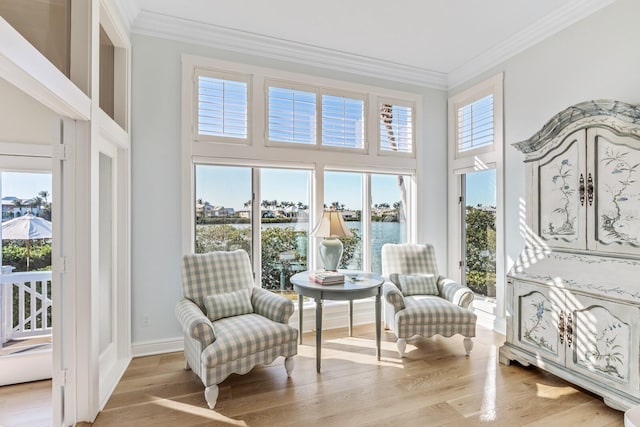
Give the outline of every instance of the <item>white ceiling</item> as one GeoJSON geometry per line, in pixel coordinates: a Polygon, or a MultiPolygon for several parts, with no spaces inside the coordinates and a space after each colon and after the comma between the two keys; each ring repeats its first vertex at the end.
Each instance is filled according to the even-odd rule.
{"type": "Polygon", "coordinates": [[[542,32],[538,37],[557,31],[608,4],[614,0],[335,0],[310,1],[303,0],[117,0],[120,10],[124,8],[135,33],[138,18],[142,15],[165,19],[171,17],[183,19],[182,24],[208,24],[220,30],[239,30],[250,36],[265,36],[288,42],[297,42],[301,48],[321,48],[393,64],[449,75],[488,55],[526,33],[542,32]]]}

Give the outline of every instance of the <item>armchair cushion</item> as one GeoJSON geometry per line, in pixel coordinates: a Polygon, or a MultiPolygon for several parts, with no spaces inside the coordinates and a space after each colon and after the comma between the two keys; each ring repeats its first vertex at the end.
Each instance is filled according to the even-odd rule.
{"type": "Polygon", "coordinates": [[[204,304],[207,312],[207,316],[212,322],[223,318],[251,313],[254,311],[251,302],[251,290],[247,288],[235,291],[211,295],[204,297],[204,304]]]}
{"type": "Polygon", "coordinates": [[[475,336],[475,328],[476,316],[472,311],[465,309],[437,296],[425,296],[421,297],[405,297],[406,308],[396,314],[396,320],[398,331],[398,336],[402,338],[408,338],[414,335],[430,336],[438,334],[445,336],[450,336],[460,332],[465,336],[475,336]]]}
{"type": "Polygon", "coordinates": [[[215,321],[216,340],[202,352],[202,360],[205,366],[216,366],[257,353],[269,348],[274,348],[288,342],[297,340],[298,330],[286,324],[274,322],[256,313],[225,318],[215,321]]]}
{"type": "Polygon", "coordinates": [[[415,275],[409,275],[399,274],[398,278],[401,290],[404,296],[419,295],[439,295],[439,291],[437,285],[436,278],[433,274],[415,275]]]}

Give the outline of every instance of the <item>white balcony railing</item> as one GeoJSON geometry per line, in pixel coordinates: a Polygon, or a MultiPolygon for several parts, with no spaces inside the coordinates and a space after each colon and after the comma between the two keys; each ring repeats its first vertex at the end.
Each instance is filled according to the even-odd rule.
{"type": "Polygon", "coordinates": [[[51,334],[51,289],[52,271],[39,271],[37,272],[22,272],[7,274],[0,274],[0,348],[9,340],[32,337],[51,334]]]}

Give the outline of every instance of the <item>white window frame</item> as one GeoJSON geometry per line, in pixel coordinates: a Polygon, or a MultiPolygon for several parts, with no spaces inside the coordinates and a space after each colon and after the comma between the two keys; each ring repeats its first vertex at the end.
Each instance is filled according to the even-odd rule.
{"type": "Polygon", "coordinates": [[[264,91],[265,89],[265,128],[264,137],[266,146],[305,149],[348,152],[359,153],[367,153],[369,148],[368,139],[369,132],[368,127],[369,117],[368,110],[368,98],[366,93],[344,90],[330,88],[303,83],[269,78],[265,80],[264,91]],[[279,141],[269,139],[269,128],[268,124],[269,120],[269,96],[268,91],[271,86],[280,88],[303,91],[315,94],[316,99],[315,108],[316,126],[315,143],[311,144],[279,141]],[[363,101],[363,144],[362,148],[332,146],[323,144],[322,121],[322,99],[323,95],[355,99],[363,101]]]}
{"type": "Polygon", "coordinates": [[[417,113],[416,103],[401,99],[397,99],[386,97],[377,97],[376,108],[374,113],[376,118],[375,122],[377,141],[377,154],[380,156],[393,156],[409,158],[415,158],[417,149],[416,144],[417,139],[416,135],[417,113]],[[387,104],[407,107],[411,109],[412,113],[412,121],[411,123],[412,129],[411,152],[397,152],[390,150],[383,150],[381,144],[382,137],[380,131],[381,124],[380,109],[383,104],[387,104]]]}
{"type": "Polygon", "coordinates": [[[211,68],[201,67],[195,67],[193,70],[193,107],[192,129],[194,141],[215,142],[250,145],[251,141],[251,105],[252,89],[251,84],[252,80],[249,74],[238,73],[230,71],[224,71],[211,68]],[[247,138],[240,138],[200,134],[199,131],[198,115],[199,109],[198,101],[199,79],[200,76],[245,83],[247,84],[247,138]]]}
{"type": "MultiPolygon", "coordinates": [[[[182,176],[182,253],[193,253],[194,241],[194,164],[244,165],[254,167],[312,169],[310,208],[310,221],[314,224],[322,213],[323,193],[323,173],[325,169],[365,173],[398,174],[411,176],[411,187],[409,195],[407,241],[415,243],[418,234],[415,208],[418,204],[416,151],[420,150],[416,143],[421,137],[420,123],[422,99],[419,94],[325,78],[189,55],[184,54],[182,58],[182,176]],[[332,147],[315,148],[312,155],[306,144],[286,143],[270,144],[267,140],[267,90],[269,82],[283,83],[294,82],[306,90],[309,86],[317,88],[317,93],[350,97],[361,95],[365,101],[365,135],[377,137],[379,122],[378,113],[367,106],[377,105],[378,99],[391,99],[395,102],[413,106],[413,120],[414,156],[381,156],[368,144],[361,150],[332,147]],[[239,144],[224,144],[219,141],[199,141],[194,138],[192,126],[196,114],[193,78],[195,67],[251,75],[251,93],[249,101],[249,111],[250,146],[239,144]]],[[[309,268],[315,268],[318,262],[315,239],[310,239],[309,268]]],[[[254,240],[254,245],[258,247],[258,241],[254,240]]]]}
{"type": "Polygon", "coordinates": [[[295,82],[273,79],[265,79],[264,92],[265,90],[265,105],[264,109],[265,115],[265,121],[264,138],[266,146],[279,147],[289,147],[301,149],[318,148],[321,136],[319,125],[320,104],[319,100],[320,96],[318,90],[315,86],[295,82]],[[274,87],[311,93],[315,94],[315,142],[310,144],[297,142],[291,142],[272,140],[269,137],[269,87],[274,87]]]}
{"type": "Polygon", "coordinates": [[[368,152],[369,146],[368,130],[369,114],[369,105],[367,95],[363,93],[325,88],[320,88],[318,95],[320,102],[318,106],[318,128],[320,137],[318,141],[320,148],[327,150],[333,150],[348,151],[356,153],[364,153],[368,152]],[[322,127],[323,123],[322,114],[322,99],[323,95],[345,98],[359,100],[363,101],[363,145],[361,148],[353,147],[341,147],[326,145],[323,142],[322,127]]]}
{"type": "Polygon", "coordinates": [[[500,73],[480,83],[449,98],[448,108],[449,138],[448,156],[449,160],[448,181],[448,207],[450,213],[448,227],[449,244],[448,269],[449,276],[460,281],[463,273],[460,263],[462,255],[462,237],[461,223],[462,217],[465,213],[465,208],[460,200],[462,194],[461,175],[469,172],[496,169],[496,297],[495,318],[490,321],[486,321],[485,325],[501,332],[505,331],[504,308],[505,253],[504,218],[504,173],[503,154],[504,150],[503,127],[504,120],[503,95],[504,73],[500,73]],[[458,156],[457,125],[457,112],[458,108],[483,97],[489,94],[493,94],[494,110],[494,142],[492,146],[465,152],[463,156],[458,156]]]}

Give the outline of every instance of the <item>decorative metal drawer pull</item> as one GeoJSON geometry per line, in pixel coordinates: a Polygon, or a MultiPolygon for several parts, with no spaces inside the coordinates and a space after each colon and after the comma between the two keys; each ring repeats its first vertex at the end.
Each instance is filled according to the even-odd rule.
{"type": "Polygon", "coordinates": [[[582,206],[584,206],[585,196],[585,182],[583,174],[581,172],[579,180],[579,197],[581,205],[582,206]]]}
{"type": "Polygon", "coordinates": [[[589,206],[591,206],[593,202],[594,198],[594,187],[592,175],[591,173],[588,174],[587,185],[587,195],[589,206]]]}
{"type": "Polygon", "coordinates": [[[565,328],[563,312],[561,310],[558,323],[558,328],[560,341],[561,345],[564,341],[564,336],[565,328]]]}
{"type": "Polygon", "coordinates": [[[570,312],[567,317],[567,327],[566,325],[567,343],[570,348],[571,347],[573,338],[573,332],[572,317],[570,312]]]}

